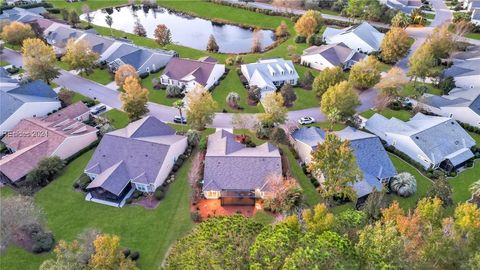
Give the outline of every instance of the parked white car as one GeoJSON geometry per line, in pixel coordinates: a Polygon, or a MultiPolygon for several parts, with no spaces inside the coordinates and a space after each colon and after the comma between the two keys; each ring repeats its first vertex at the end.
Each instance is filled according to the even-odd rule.
{"type": "Polygon", "coordinates": [[[312,117],[303,117],[299,119],[298,122],[300,125],[304,125],[311,124],[315,123],[315,119],[312,117]]]}

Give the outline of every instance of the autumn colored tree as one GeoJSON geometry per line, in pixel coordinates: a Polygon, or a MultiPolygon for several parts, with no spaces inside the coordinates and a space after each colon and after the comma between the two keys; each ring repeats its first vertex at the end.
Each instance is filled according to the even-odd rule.
{"type": "Polygon", "coordinates": [[[385,35],[380,47],[381,52],[380,55],[381,59],[387,63],[395,63],[407,54],[410,47],[410,39],[406,31],[403,28],[395,27],[389,30],[385,35]]]}
{"type": "Polygon", "coordinates": [[[288,36],[288,27],[284,20],[282,20],[279,26],[276,28],[275,33],[276,37],[279,38],[288,36]]]}
{"type": "Polygon", "coordinates": [[[76,41],[73,39],[69,39],[66,46],[66,54],[62,57],[62,61],[66,62],[71,68],[76,70],[80,70],[80,72],[85,72],[87,75],[92,72],[93,69],[100,56],[92,50],[90,46],[86,40],[80,40],[76,41]]]}
{"type": "Polygon", "coordinates": [[[281,87],[280,92],[284,100],[284,106],[289,107],[293,105],[293,104],[297,98],[296,94],[293,88],[290,84],[285,84],[281,87]]]}
{"type": "Polygon", "coordinates": [[[170,31],[165,24],[158,24],[156,28],[154,34],[155,39],[157,43],[158,44],[163,47],[164,46],[172,42],[171,37],[171,33],[170,31]]]}
{"type": "Polygon", "coordinates": [[[122,87],[125,82],[126,78],[130,77],[134,77],[138,79],[139,79],[139,77],[134,67],[128,64],[123,64],[125,65],[122,65],[116,70],[115,75],[115,81],[117,85],[117,86],[122,87]]]}
{"type": "Polygon", "coordinates": [[[306,230],[310,232],[318,234],[331,229],[334,225],[334,215],[328,211],[326,204],[318,204],[312,209],[307,209],[303,210],[302,214],[305,224],[306,230]]]}
{"type": "Polygon", "coordinates": [[[312,85],[312,89],[316,94],[320,101],[322,100],[322,96],[327,90],[329,88],[345,80],[346,76],[341,67],[333,67],[331,68],[327,68],[321,71],[314,80],[312,85]]]}
{"type": "Polygon", "coordinates": [[[399,12],[392,18],[391,23],[392,27],[399,27],[404,29],[408,27],[409,26],[411,22],[411,18],[406,14],[403,12],[399,12]]]}
{"type": "Polygon", "coordinates": [[[87,20],[88,24],[88,26],[91,26],[92,19],[93,19],[90,12],[91,12],[90,7],[89,8],[88,4],[84,4],[82,7],[82,11],[85,15],[85,19],[87,20]]]}
{"type": "Polygon", "coordinates": [[[149,112],[147,105],[148,99],[148,90],[140,85],[138,78],[130,76],[125,79],[125,82],[123,86],[124,92],[122,93],[120,98],[122,102],[122,108],[127,114],[131,122],[140,119],[144,115],[149,112]]]}
{"type": "Polygon", "coordinates": [[[214,36],[212,35],[210,35],[208,41],[206,50],[210,52],[215,52],[215,53],[219,51],[219,47],[214,36]]]}
{"type": "Polygon", "coordinates": [[[358,95],[348,82],[345,81],[330,87],[324,94],[320,103],[320,108],[323,113],[328,116],[331,115],[338,115],[341,119],[345,119],[355,114],[355,108],[361,104],[358,95]],[[332,113],[335,112],[335,114],[332,113]]]}
{"type": "Polygon", "coordinates": [[[204,130],[208,124],[211,124],[213,120],[215,111],[217,110],[217,102],[213,98],[210,92],[200,85],[197,85],[196,87],[188,91],[186,95],[188,107],[186,112],[188,121],[193,129],[198,130],[204,130]]]}
{"type": "Polygon", "coordinates": [[[450,32],[448,24],[443,24],[432,31],[427,40],[432,46],[432,51],[435,58],[440,59],[448,58],[451,53],[455,50],[456,45],[453,33],[450,32]]]}
{"type": "Polygon", "coordinates": [[[427,192],[426,197],[434,198],[436,197],[442,200],[444,207],[448,206],[453,205],[453,192],[451,187],[446,178],[446,177],[442,176],[432,182],[434,183],[433,184],[427,192]]]}
{"type": "Polygon", "coordinates": [[[276,212],[283,213],[288,212],[301,204],[302,198],[302,191],[298,185],[296,179],[292,178],[285,178],[281,175],[268,175],[267,178],[271,192],[271,194],[265,200],[264,205],[265,209],[267,209],[275,213],[276,212]]]}
{"type": "Polygon", "coordinates": [[[408,79],[405,74],[403,70],[397,67],[393,67],[387,72],[386,76],[382,77],[380,81],[376,86],[381,92],[381,94],[383,94],[390,97],[399,95],[399,91],[408,83],[408,79]]]}
{"type": "Polygon", "coordinates": [[[35,34],[32,28],[29,24],[24,24],[20,22],[19,22],[14,21],[9,24],[3,27],[3,29],[1,33],[1,38],[7,42],[8,43],[14,45],[22,45],[23,41],[28,38],[34,38],[35,34]]]}
{"type": "Polygon", "coordinates": [[[57,59],[53,48],[42,41],[42,40],[34,38],[34,39],[29,38],[23,41],[22,53],[24,65],[24,69],[28,72],[30,78],[34,80],[40,79],[45,81],[50,85],[51,80],[57,78],[59,74],[59,70],[56,66],[57,59]]]}
{"type": "Polygon", "coordinates": [[[318,32],[322,25],[322,17],[320,12],[313,10],[308,10],[298,19],[294,27],[297,34],[304,37],[308,37],[318,32]]]}
{"type": "Polygon", "coordinates": [[[76,93],[72,91],[63,87],[62,87],[58,93],[58,98],[61,102],[63,107],[64,105],[65,107],[71,105],[73,102],[73,98],[75,94],[76,93]]]}
{"type": "Polygon", "coordinates": [[[68,18],[68,22],[74,27],[76,27],[79,22],[80,24],[80,20],[79,16],[75,10],[72,10],[69,14],[68,18]]]}
{"type": "Polygon", "coordinates": [[[254,53],[258,53],[262,51],[262,46],[263,34],[260,29],[255,29],[253,33],[252,43],[251,52],[254,53]]]}
{"type": "Polygon", "coordinates": [[[333,134],[327,134],[324,142],[318,145],[312,153],[311,161],[307,167],[312,174],[320,180],[321,184],[319,191],[324,198],[331,200],[335,197],[345,198],[354,201],[356,200],[356,193],[352,186],[356,181],[362,177],[362,174],[356,162],[356,158],[351,149],[349,141],[345,140],[342,140],[333,134]]]}
{"type": "Polygon", "coordinates": [[[147,35],[147,33],[144,27],[140,22],[141,21],[137,20],[134,25],[133,33],[141,37],[146,37],[147,35]]]}
{"type": "Polygon", "coordinates": [[[95,247],[95,252],[92,256],[90,260],[89,265],[93,270],[113,270],[117,269],[128,270],[134,270],[138,269],[133,261],[128,258],[126,258],[122,252],[120,245],[120,238],[115,235],[102,234],[97,236],[93,243],[95,247]]]}
{"type": "Polygon", "coordinates": [[[272,92],[267,94],[264,98],[262,102],[265,112],[258,115],[258,119],[262,126],[268,127],[272,127],[276,125],[285,123],[287,116],[287,110],[284,106],[284,101],[283,96],[279,93],[272,92]]]}
{"type": "Polygon", "coordinates": [[[368,56],[355,64],[351,67],[349,78],[349,82],[356,88],[361,89],[365,89],[369,88],[373,86],[379,82],[381,77],[380,72],[380,62],[373,56],[368,56]]]}
{"type": "Polygon", "coordinates": [[[426,77],[438,75],[440,71],[437,67],[439,62],[436,58],[433,50],[433,46],[431,42],[426,41],[417,49],[409,59],[409,75],[413,77],[415,82],[420,77],[423,81],[426,77]]]}

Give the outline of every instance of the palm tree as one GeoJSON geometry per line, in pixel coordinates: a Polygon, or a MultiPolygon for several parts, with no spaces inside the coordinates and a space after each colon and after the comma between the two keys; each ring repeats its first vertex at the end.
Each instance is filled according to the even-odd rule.
{"type": "Polygon", "coordinates": [[[229,104],[229,106],[233,108],[237,108],[238,107],[238,103],[240,99],[240,95],[238,93],[234,92],[231,92],[227,95],[226,100],[227,104],[229,104]]]}
{"type": "Polygon", "coordinates": [[[109,15],[108,14],[105,18],[105,21],[106,23],[109,27],[111,32],[111,36],[113,36],[112,27],[113,22],[113,18],[109,15]]]}
{"type": "Polygon", "coordinates": [[[182,110],[185,104],[183,100],[175,100],[177,101],[173,102],[172,106],[178,109],[179,111],[180,117],[182,121],[181,121],[183,124],[183,115],[182,110]]]}
{"type": "Polygon", "coordinates": [[[471,192],[473,197],[477,197],[480,198],[480,180],[477,180],[477,181],[470,185],[469,189],[471,192]]]}
{"type": "Polygon", "coordinates": [[[394,177],[390,182],[390,189],[396,193],[400,196],[404,197],[408,197],[412,195],[416,192],[417,186],[416,180],[414,176],[412,174],[405,172],[403,172],[394,177]]]}

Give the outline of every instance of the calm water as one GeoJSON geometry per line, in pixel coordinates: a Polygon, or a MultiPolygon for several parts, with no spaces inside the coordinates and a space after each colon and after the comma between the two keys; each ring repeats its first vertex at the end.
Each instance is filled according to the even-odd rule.
{"type": "MultiPolygon", "coordinates": [[[[171,31],[173,43],[201,50],[205,50],[210,35],[213,34],[219,47],[219,51],[225,53],[240,53],[249,52],[251,48],[253,35],[253,31],[232,25],[219,25],[208,20],[203,19],[179,13],[160,7],[155,9],[129,6],[98,10],[91,13],[93,18],[92,23],[97,25],[109,27],[105,22],[105,18],[109,13],[113,20],[112,28],[133,34],[134,23],[138,19],[147,32],[147,37],[154,38],[155,27],[159,24],[165,24],[171,31]]],[[[261,47],[265,48],[274,42],[274,35],[273,31],[267,30],[261,30],[263,38],[261,47]]],[[[85,19],[84,14],[80,18],[85,19]]]]}

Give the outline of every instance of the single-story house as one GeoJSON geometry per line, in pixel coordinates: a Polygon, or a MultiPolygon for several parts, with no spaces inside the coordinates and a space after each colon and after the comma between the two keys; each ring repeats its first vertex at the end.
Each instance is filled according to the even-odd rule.
{"type": "MultiPolygon", "coordinates": [[[[454,63],[460,63],[469,60],[476,60],[480,59],[480,45],[473,45],[475,46],[470,46],[464,51],[457,52],[453,53],[451,57],[454,63]]],[[[479,14],[480,16],[480,11],[479,14]]]]}
{"type": "Polygon", "coordinates": [[[480,87],[480,59],[474,59],[472,60],[468,60],[461,62],[456,63],[449,68],[444,70],[443,77],[453,77],[456,87],[465,88],[469,88],[480,87]]]}
{"type": "MultiPolygon", "coordinates": [[[[391,178],[397,174],[396,170],[388,156],[380,140],[377,136],[349,127],[340,131],[332,132],[342,140],[348,140],[351,148],[355,156],[357,164],[363,175],[363,179],[359,179],[353,186],[358,198],[363,199],[375,189],[378,191],[382,189],[384,184],[389,182],[391,178]]],[[[326,134],[323,130],[317,127],[303,127],[292,132],[292,137],[294,141],[294,146],[301,160],[307,164],[311,161],[311,154],[316,148],[320,144],[324,142],[326,134]]]]}
{"type": "Polygon", "coordinates": [[[404,13],[409,14],[415,9],[419,8],[423,5],[421,1],[419,0],[387,0],[385,1],[379,1],[382,3],[393,9],[399,10],[403,12],[404,13]]]}
{"type": "Polygon", "coordinates": [[[0,84],[0,128],[1,136],[7,131],[12,130],[22,119],[30,117],[39,117],[44,116],[61,107],[61,102],[57,99],[57,95],[50,86],[41,80],[37,80],[24,84],[20,84],[15,80],[9,77],[2,67],[0,70],[2,74],[0,84]]]}
{"type": "Polygon", "coordinates": [[[412,118],[407,123],[393,117],[388,119],[377,113],[365,122],[365,128],[378,136],[389,145],[393,146],[400,151],[404,153],[427,169],[432,168],[442,168],[448,171],[456,170],[461,167],[469,160],[475,156],[470,149],[476,144],[473,138],[452,118],[425,115],[419,112],[412,118]]]}
{"type": "Polygon", "coordinates": [[[298,82],[299,76],[291,60],[285,60],[281,58],[261,60],[255,63],[245,64],[241,65],[241,72],[248,82],[249,86],[258,86],[262,91],[262,98],[267,93],[275,91],[283,85],[285,84],[296,85],[298,82]]]}
{"type": "Polygon", "coordinates": [[[3,10],[2,14],[0,14],[0,20],[16,21],[23,22],[27,22],[36,18],[42,18],[41,14],[46,13],[47,11],[44,7],[40,7],[25,9],[23,8],[15,7],[11,9],[7,9],[3,10]]]}
{"type": "Polygon", "coordinates": [[[477,92],[476,97],[469,99],[457,96],[453,93],[448,95],[439,96],[428,94],[424,94],[419,104],[426,111],[445,117],[451,117],[459,121],[473,126],[480,127],[480,87],[478,87],[465,90],[468,91],[477,92]]]}
{"type": "Polygon", "coordinates": [[[55,22],[48,27],[44,31],[44,36],[47,43],[53,46],[54,49],[57,56],[61,56],[65,54],[67,42],[71,39],[75,40],[81,36],[84,32],[80,30],[74,29],[67,25],[55,22]]]}
{"type": "Polygon", "coordinates": [[[198,84],[208,89],[217,83],[220,78],[225,72],[225,65],[219,64],[210,57],[199,60],[185,59],[175,57],[170,60],[160,78],[162,85],[172,85],[184,88],[187,92],[198,84]]]}
{"type": "Polygon", "coordinates": [[[129,124],[127,127],[110,132],[104,135],[84,171],[93,181],[87,187],[88,192],[86,200],[92,201],[121,208],[128,197],[132,194],[134,189],[144,192],[154,192],[156,188],[164,183],[177,159],[187,149],[187,137],[176,134],[174,129],[153,116],[149,116],[129,124]]]}
{"type": "Polygon", "coordinates": [[[334,44],[317,46],[313,46],[305,49],[301,57],[301,63],[315,69],[320,70],[337,66],[341,67],[345,70],[350,68],[350,67],[368,55],[364,54],[351,49],[343,43],[337,43],[339,44],[334,44]]]}
{"type": "Polygon", "coordinates": [[[35,4],[41,3],[44,1],[42,0],[5,0],[5,3],[8,5],[18,5],[35,4]]]}
{"type": "Polygon", "coordinates": [[[469,1],[466,8],[468,12],[472,12],[476,9],[479,9],[480,7],[480,0],[472,0],[474,1],[469,1]]]}
{"type": "Polygon", "coordinates": [[[275,177],[268,176],[282,175],[282,165],[280,153],[277,147],[269,143],[265,143],[255,147],[249,147],[237,141],[235,135],[225,129],[221,129],[208,137],[207,150],[205,158],[203,193],[206,199],[220,199],[222,205],[255,205],[257,199],[262,199],[269,196],[271,191],[271,186],[268,181],[275,177]]]}
{"type": "Polygon", "coordinates": [[[104,37],[97,34],[84,32],[76,41],[77,42],[83,40],[87,42],[93,51],[100,55],[101,55],[106,52],[107,49],[115,43],[115,40],[111,38],[104,37]]]}
{"type": "Polygon", "coordinates": [[[477,26],[480,26],[480,8],[475,8],[472,13],[471,18],[471,23],[477,26]]]}
{"type": "Polygon", "coordinates": [[[327,27],[323,34],[323,38],[327,44],[332,44],[343,43],[351,49],[359,52],[368,53],[379,51],[382,42],[385,35],[366,22],[364,22],[357,26],[351,26],[343,29],[339,29],[327,27]]]}
{"type": "Polygon", "coordinates": [[[0,180],[4,183],[8,183],[15,184],[21,181],[31,170],[35,168],[39,161],[46,157],[57,156],[63,159],[67,159],[97,140],[97,131],[96,129],[81,122],[75,119],[82,119],[84,114],[88,109],[81,101],[77,104],[74,104],[72,108],[68,107],[50,115],[45,117],[36,117],[26,118],[20,121],[11,131],[6,133],[2,140],[10,151],[14,153],[4,156],[0,161],[0,180]]]}

